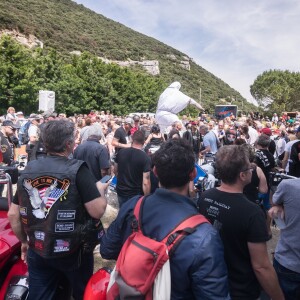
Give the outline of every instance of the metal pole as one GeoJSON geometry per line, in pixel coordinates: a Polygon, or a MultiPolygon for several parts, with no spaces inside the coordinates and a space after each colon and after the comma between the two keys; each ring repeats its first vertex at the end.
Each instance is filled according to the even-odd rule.
{"type": "Polygon", "coordinates": [[[201,101],[202,99],[202,92],[201,85],[201,81],[200,79],[200,84],[199,97],[199,101],[200,99],[199,104],[202,105],[201,101]]]}

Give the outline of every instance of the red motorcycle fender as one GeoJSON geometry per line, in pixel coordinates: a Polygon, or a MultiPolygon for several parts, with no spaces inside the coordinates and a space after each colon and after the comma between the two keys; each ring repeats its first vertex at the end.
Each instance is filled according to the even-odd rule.
{"type": "Polygon", "coordinates": [[[101,268],[91,277],[86,287],[84,295],[84,300],[106,300],[106,295],[107,289],[109,282],[110,277],[110,273],[109,269],[101,268]]]}
{"type": "Polygon", "coordinates": [[[0,289],[0,300],[4,299],[6,292],[11,280],[14,276],[28,276],[28,271],[27,266],[22,259],[18,259],[14,264],[10,270],[1,288],[0,289]]]}

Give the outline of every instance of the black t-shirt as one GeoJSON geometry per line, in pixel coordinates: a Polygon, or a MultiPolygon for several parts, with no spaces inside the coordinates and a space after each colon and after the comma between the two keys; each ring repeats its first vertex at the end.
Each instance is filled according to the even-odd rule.
{"type": "Polygon", "coordinates": [[[199,153],[200,149],[200,134],[198,130],[194,131],[194,132],[192,131],[193,147],[193,149],[195,153],[199,153]]]}
{"type": "Polygon", "coordinates": [[[244,187],[243,193],[247,198],[250,201],[254,203],[258,204],[258,188],[260,181],[260,180],[257,173],[257,169],[254,169],[252,173],[251,182],[244,187]]]}
{"type": "MultiPolygon", "coordinates": [[[[123,144],[127,144],[128,140],[128,135],[123,127],[122,126],[120,127],[115,131],[114,138],[118,140],[119,143],[123,144]]],[[[122,148],[115,147],[116,153],[122,148]]]]}
{"type": "Polygon", "coordinates": [[[77,147],[74,152],[74,158],[77,159],[85,161],[87,164],[92,173],[95,177],[97,181],[101,179],[102,178],[101,171],[103,169],[108,169],[110,166],[110,159],[108,150],[106,146],[100,144],[99,141],[94,139],[88,138],[85,142],[77,147]]]}
{"type": "Polygon", "coordinates": [[[126,197],[132,197],[136,195],[142,195],[143,193],[142,182],[143,184],[143,173],[150,172],[151,166],[151,159],[143,150],[138,149],[132,148],[121,149],[118,153],[116,157],[116,162],[118,165],[118,169],[117,184],[116,189],[119,196],[126,197]]]}
{"type": "Polygon", "coordinates": [[[271,154],[274,155],[276,150],[276,145],[275,141],[271,139],[270,142],[268,149],[271,154]]]}
{"type": "Polygon", "coordinates": [[[269,239],[264,215],[262,211],[258,206],[250,202],[242,193],[228,193],[220,191],[217,189],[211,189],[203,193],[198,203],[200,213],[207,217],[214,227],[219,231],[224,247],[224,255],[228,270],[230,293],[232,299],[257,299],[260,293],[260,286],[253,271],[247,242],[256,243],[265,242],[269,239]]]}
{"type": "MultiPolygon", "coordinates": [[[[86,203],[100,197],[100,194],[96,186],[95,182],[96,182],[94,177],[91,172],[85,164],[79,168],[76,178],[76,185],[80,195],[83,202],[84,203],[86,203]]],[[[12,202],[17,205],[19,205],[18,197],[17,196],[17,191],[12,202]]]]}
{"type": "Polygon", "coordinates": [[[289,175],[300,177],[300,162],[299,158],[300,148],[300,140],[292,145],[290,154],[289,171],[289,175]]]}
{"type": "Polygon", "coordinates": [[[269,184],[269,174],[271,171],[275,166],[275,160],[272,154],[266,149],[259,149],[261,150],[257,150],[255,154],[255,161],[257,165],[261,168],[267,180],[268,187],[270,187],[269,184]]]}

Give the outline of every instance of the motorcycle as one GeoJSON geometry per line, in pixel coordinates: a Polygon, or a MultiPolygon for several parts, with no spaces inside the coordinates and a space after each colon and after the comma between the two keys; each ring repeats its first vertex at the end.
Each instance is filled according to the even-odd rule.
{"type": "Polygon", "coordinates": [[[270,191],[273,195],[275,193],[280,182],[285,179],[297,179],[297,177],[291,176],[284,173],[276,172],[270,172],[269,175],[269,179],[270,191]]]}
{"type": "Polygon", "coordinates": [[[111,270],[107,268],[101,268],[95,273],[93,275],[90,279],[86,287],[83,300],[106,300],[106,295],[109,283],[111,270]]]}
{"type": "Polygon", "coordinates": [[[204,162],[200,165],[196,164],[195,165],[197,171],[197,175],[194,181],[194,184],[197,191],[197,198],[200,197],[201,193],[205,191],[206,190],[213,188],[220,185],[220,181],[217,177],[217,174],[215,166],[215,155],[211,153],[207,153],[204,158],[204,162]]]}
{"type": "Polygon", "coordinates": [[[0,184],[6,185],[6,197],[0,197],[0,300],[9,299],[27,299],[28,295],[28,273],[27,266],[21,259],[21,255],[20,251],[21,247],[21,243],[12,231],[7,215],[12,197],[12,183],[11,176],[3,170],[0,170],[0,184]]]}

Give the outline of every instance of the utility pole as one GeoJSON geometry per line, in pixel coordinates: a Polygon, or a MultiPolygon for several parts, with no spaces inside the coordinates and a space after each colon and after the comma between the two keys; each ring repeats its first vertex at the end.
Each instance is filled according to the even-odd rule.
{"type": "Polygon", "coordinates": [[[202,107],[202,102],[201,104],[202,100],[202,90],[201,85],[201,81],[200,79],[200,83],[199,96],[199,103],[202,107]]]}

